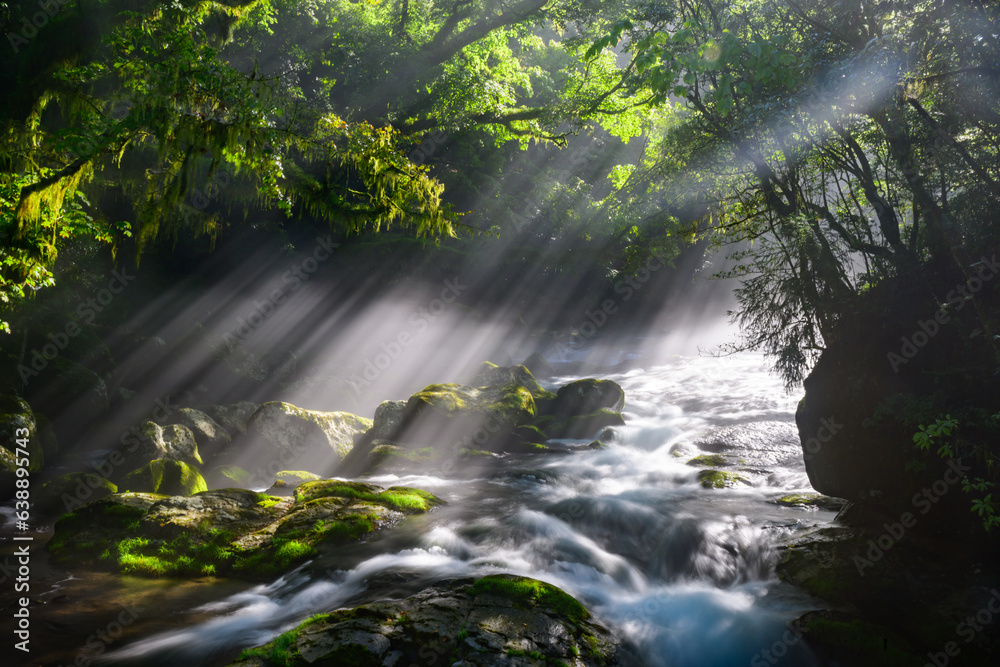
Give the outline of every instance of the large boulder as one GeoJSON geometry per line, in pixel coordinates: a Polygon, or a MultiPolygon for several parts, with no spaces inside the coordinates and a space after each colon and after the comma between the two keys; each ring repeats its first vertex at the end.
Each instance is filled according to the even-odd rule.
{"type": "Polygon", "coordinates": [[[435,662],[473,667],[533,667],[537,665],[607,666],[632,664],[635,657],[622,647],[618,638],[593,618],[582,604],[555,586],[533,579],[508,575],[491,575],[477,579],[468,578],[442,582],[403,600],[378,602],[318,615],[263,647],[246,650],[232,667],[270,666],[277,646],[281,646],[282,664],[291,667],[311,665],[351,665],[368,666],[424,664],[435,662]]]}
{"type": "Polygon", "coordinates": [[[623,409],[625,396],[622,387],[612,380],[582,379],[570,383],[562,387],[557,391],[555,401],[548,411],[554,415],[578,415],[589,414],[602,409],[619,412],[623,409]]]}
{"type": "Polygon", "coordinates": [[[120,480],[125,473],[142,467],[154,460],[180,461],[190,465],[199,465],[203,463],[194,435],[186,426],[175,424],[162,427],[154,422],[146,421],[130,430],[123,440],[122,446],[111,455],[108,459],[115,469],[111,476],[115,481],[120,480]]]}
{"type": "Polygon", "coordinates": [[[240,439],[226,451],[226,456],[244,456],[250,453],[291,453],[291,460],[281,459],[284,463],[293,465],[297,468],[324,475],[331,473],[354,446],[355,437],[365,433],[372,425],[372,421],[346,412],[321,412],[302,409],[290,404],[281,402],[271,402],[261,405],[248,421],[246,437],[240,439]]]}
{"type": "Polygon", "coordinates": [[[411,443],[445,445],[468,441],[470,437],[481,447],[488,449],[491,444],[499,442],[517,426],[531,422],[536,414],[535,400],[530,390],[522,385],[508,385],[473,387],[451,383],[431,385],[411,396],[407,402],[404,432],[399,440],[411,443]]]}
{"type": "Polygon", "coordinates": [[[376,439],[392,441],[397,439],[401,432],[406,411],[407,402],[400,400],[383,401],[375,410],[372,429],[370,433],[372,437],[376,439]]]}
{"type": "Polygon", "coordinates": [[[963,477],[998,483],[992,462],[1000,456],[1000,430],[993,416],[1000,412],[1000,383],[994,342],[982,333],[984,317],[996,319],[1000,286],[996,280],[975,298],[981,299],[977,307],[963,300],[941,303],[942,296],[967,279],[947,263],[925,265],[919,281],[905,274],[879,282],[838,323],[838,328],[803,383],[806,392],[795,414],[809,480],[816,491],[852,502],[851,523],[890,523],[906,512],[921,511],[920,522],[910,531],[943,545],[957,542],[974,549],[984,545],[972,543],[990,539],[972,502],[987,500],[991,489],[969,494],[961,489],[963,477]],[[960,423],[955,433],[940,436],[925,450],[916,448],[914,437],[923,427],[951,417],[960,423]],[[920,497],[927,489],[950,490],[933,494],[933,501],[920,497]]]}
{"type": "Polygon", "coordinates": [[[231,438],[230,433],[206,413],[192,408],[182,408],[171,414],[169,418],[172,423],[187,427],[193,435],[198,446],[199,453],[206,461],[230,444],[231,438]]]}

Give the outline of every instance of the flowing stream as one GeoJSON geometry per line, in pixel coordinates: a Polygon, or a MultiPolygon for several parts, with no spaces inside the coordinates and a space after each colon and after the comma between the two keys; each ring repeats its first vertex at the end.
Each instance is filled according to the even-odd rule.
{"type": "MultiPolygon", "coordinates": [[[[98,662],[123,665],[221,665],[233,660],[239,649],[268,641],[313,614],[378,599],[405,597],[442,578],[505,572],[531,576],[559,586],[585,603],[602,621],[630,640],[650,666],[761,664],[762,650],[776,648],[787,665],[810,665],[808,650],[788,630],[787,623],[814,606],[808,597],[774,578],[774,568],[780,547],[808,528],[831,521],[833,512],[782,507],[768,501],[787,494],[811,491],[797,444],[788,438],[798,395],[787,395],[759,356],[671,358],[659,365],[606,376],[622,385],[626,393],[626,422],[606,449],[588,449],[583,441],[573,453],[512,456],[498,469],[484,476],[453,475],[375,476],[366,480],[381,485],[406,485],[427,489],[446,500],[448,504],[370,540],[313,562],[270,583],[233,592],[218,588],[214,599],[171,614],[166,622],[132,634],[110,646],[98,662]],[[720,450],[706,436],[721,429],[738,429],[762,421],[742,472],[751,485],[709,490],[697,482],[698,468],[685,463],[693,456],[720,450]]],[[[557,386],[576,378],[559,377],[549,386],[557,386]]]]}

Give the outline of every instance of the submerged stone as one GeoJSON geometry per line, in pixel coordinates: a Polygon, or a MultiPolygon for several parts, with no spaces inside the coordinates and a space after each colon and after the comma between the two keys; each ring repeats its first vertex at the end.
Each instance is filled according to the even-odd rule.
{"type": "Polygon", "coordinates": [[[714,488],[716,489],[729,488],[742,485],[751,486],[751,481],[742,475],[733,472],[714,470],[703,470],[697,474],[698,480],[704,488],[714,488]]]}

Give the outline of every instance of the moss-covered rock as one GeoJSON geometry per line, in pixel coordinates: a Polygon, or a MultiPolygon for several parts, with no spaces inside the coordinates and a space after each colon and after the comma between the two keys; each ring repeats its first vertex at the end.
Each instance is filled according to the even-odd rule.
{"type": "Polygon", "coordinates": [[[774,504],[790,507],[801,508],[816,508],[834,511],[838,511],[847,503],[844,500],[815,493],[806,493],[804,494],[794,494],[786,495],[770,501],[774,504]]]}
{"type": "MultiPolygon", "coordinates": [[[[942,652],[948,643],[957,640],[956,629],[987,607],[996,605],[995,570],[966,550],[947,550],[933,555],[911,538],[911,530],[902,524],[902,517],[885,519],[880,527],[869,529],[832,525],[811,531],[783,550],[775,571],[781,579],[800,588],[836,609],[850,609],[852,614],[828,613],[805,616],[806,638],[821,657],[844,664],[872,665],[889,664],[921,664],[922,658],[907,663],[905,658],[942,652]]],[[[961,664],[993,664],[1000,644],[1000,633],[990,626],[961,642],[961,664]]]]}
{"type": "Polygon", "coordinates": [[[285,482],[293,486],[297,486],[305,482],[316,481],[321,478],[317,475],[306,471],[296,470],[284,470],[275,474],[276,480],[285,482]]]}
{"type": "Polygon", "coordinates": [[[747,486],[751,485],[750,480],[743,476],[737,473],[727,471],[711,470],[703,470],[698,473],[697,478],[701,485],[705,488],[716,488],[714,489],[728,488],[742,485],[747,486]]]}
{"type": "Polygon", "coordinates": [[[372,421],[346,412],[322,412],[302,409],[288,403],[270,402],[262,405],[250,418],[245,436],[237,440],[227,452],[227,456],[242,456],[250,454],[258,448],[272,454],[278,450],[291,452],[296,467],[322,474],[330,474],[354,446],[354,439],[372,427],[372,421]]]}
{"type": "Polygon", "coordinates": [[[200,454],[193,434],[185,425],[174,424],[163,427],[152,421],[146,421],[132,428],[123,441],[116,455],[120,459],[111,478],[117,482],[123,481],[123,476],[129,471],[138,469],[155,460],[166,460],[182,462],[192,466],[199,466],[204,463],[200,454]]]}
{"type": "Polygon", "coordinates": [[[41,471],[45,464],[45,453],[35,417],[27,401],[19,397],[4,394],[0,399],[0,465],[5,470],[13,472],[19,467],[19,460],[26,463],[27,469],[31,472],[41,471]],[[28,455],[18,454],[17,449],[22,449],[28,455]]]}
{"type": "Polygon", "coordinates": [[[490,362],[485,362],[482,368],[475,378],[474,382],[477,387],[492,387],[521,386],[528,390],[536,400],[554,400],[557,395],[543,389],[536,380],[529,369],[523,365],[505,366],[499,366],[490,362]]]}
{"type": "Polygon", "coordinates": [[[170,423],[183,425],[190,430],[198,446],[199,453],[206,461],[230,444],[231,437],[227,430],[220,425],[206,413],[192,408],[182,408],[172,413],[168,418],[170,423]]]}
{"type": "Polygon", "coordinates": [[[342,475],[357,475],[392,466],[393,471],[412,470],[434,463],[447,470],[465,470],[469,467],[459,465],[459,459],[481,458],[484,463],[495,461],[494,453],[531,453],[553,449],[547,442],[553,438],[591,438],[609,427],[625,424],[622,415],[613,409],[622,405],[623,393],[618,385],[611,381],[589,380],[570,384],[561,396],[545,391],[524,366],[501,367],[487,363],[475,380],[480,387],[452,383],[431,385],[411,396],[406,403],[387,401],[376,410],[373,428],[361,438],[338,472],[342,475]],[[575,412],[580,406],[591,408],[588,412],[575,412]]]}
{"type": "Polygon", "coordinates": [[[86,503],[117,493],[118,489],[115,484],[95,472],[71,472],[59,476],[43,484],[37,493],[33,494],[35,498],[34,510],[40,514],[52,515],[70,512],[86,503]]]}
{"type": "Polygon", "coordinates": [[[294,495],[295,489],[298,485],[306,481],[312,481],[319,480],[320,476],[303,471],[281,471],[276,474],[275,482],[267,489],[266,493],[278,496],[289,496],[294,495]]]}
{"type": "Polygon", "coordinates": [[[631,664],[634,659],[611,632],[597,622],[579,602],[558,588],[536,580],[508,575],[493,575],[476,580],[464,579],[442,582],[404,600],[374,603],[315,616],[264,646],[243,651],[234,667],[265,666],[345,665],[426,664],[430,655],[445,664],[465,665],[470,667],[564,665],[584,666],[631,664]]]}
{"type": "Polygon", "coordinates": [[[691,466],[717,467],[730,465],[728,459],[724,456],[716,454],[711,454],[709,455],[700,455],[690,459],[686,463],[691,466]]]}
{"type": "Polygon", "coordinates": [[[53,561],[62,564],[93,564],[99,554],[111,544],[130,538],[140,529],[140,520],[154,503],[166,497],[155,494],[139,493],[116,493],[86,504],[73,512],[65,514],[56,522],[54,534],[46,545],[53,561]]]}
{"type": "Polygon", "coordinates": [[[409,487],[389,487],[387,490],[369,483],[335,480],[322,480],[303,483],[296,490],[296,503],[304,503],[318,499],[331,497],[353,499],[373,503],[406,513],[422,513],[441,503],[440,499],[426,491],[409,487]]]}
{"type": "Polygon", "coordinates": [[[481,429],[485,432],[485,439],[495,441],[507,436],[516,426],[530,422],[537,415],[534,397],[529,389],[519,385],[512,385],[485,387],[472,387],[452,383],[431,385],[410,397],[406,408],[409,420],[410,438],[417,438],[423,441],[433,441],[437,436],[434,430],[441,429],[446,433],[445,438],[458,440],[469,435],[474,435],[481,429]]]}
{"type": "Polygon", "coordinates": [[[127,474],[122,484],[130,491],[187,496],[208,490],[208,486],[200,473],[196,468],[181,461],[163,460],[154,460],[142,467],[127,474]]]}
{"type": "Polygon", "coordinates": [[[49,548],[54,562],[98,567],[147,576],[236,575],[254,578],[272,577],[318,553],[357,540],[401,522],[407,515],[421,513],[442,502],[432,494],[416,489],[324,480],[306,483],[297,498],[278,497],[241,489],[220,489],[187,496],[168,496],[136,493],[116,494],[89,504],[59,520],[49,548]]]}

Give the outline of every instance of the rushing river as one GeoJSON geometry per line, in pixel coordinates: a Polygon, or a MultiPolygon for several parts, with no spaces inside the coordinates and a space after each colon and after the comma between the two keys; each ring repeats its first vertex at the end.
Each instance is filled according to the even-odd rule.
{"type": "MultiPolygon", "coordinates": [[[[442,578],[508,572],[534,577],[559,586],[585,603],[602,621],[633,642],[650,666],[764,665],[762,651],[777,648],[785,665],[809,665],[808,651],[785,624],[813,606],[809,599],[773,576],[779,548],[805,530],[833,519],[832,512],[781,507],[768,501],[787,494],[811,491],[790,426],[799,396],[786,394],[758,356],[671,357],[664,364],[605,376],[621,384],[626,393],[625,420],[606,449],[587,449],[586,442],[568,443],[580,448],[570,453],[512,456],[489,475],[438,474],[370,477],[375,484],[418,486],[445,498],[447,505],[410,520],[380,537],[313,562],[267,585],[203,584],[200,593],[168,600],[169,586],[139,582],[146,620],[103,648],[98,664],[207,666],[227,664],[241,649],[265,642],[313,614],[378,599],[406,596],[442,578]],[[749,424],[749,449],[737,451],[748,486],[706,490],[696,480],[700,469],[684,463],[694,455],[720,451],[711,435],[723,429],[738,433],[749,424]]],[[[120,587],[100,604],[113,609],[124,592],[120,587]]],[[[558,377],[548,384],[554,387],[576,378],[558,377]]],[[[67,665],[73,654],[62,652],[67,665]]]]}

